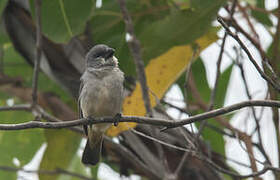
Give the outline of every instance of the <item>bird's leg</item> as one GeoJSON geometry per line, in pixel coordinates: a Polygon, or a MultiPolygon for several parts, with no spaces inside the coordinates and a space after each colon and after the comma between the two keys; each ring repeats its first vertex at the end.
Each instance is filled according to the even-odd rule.
{"type": "Polygon", "coordinates": [[[122,116],[122,114],[121,113],[117,113],[114,117],[114,123],[113,121],[114,126],[117,126],[122,116]]]}

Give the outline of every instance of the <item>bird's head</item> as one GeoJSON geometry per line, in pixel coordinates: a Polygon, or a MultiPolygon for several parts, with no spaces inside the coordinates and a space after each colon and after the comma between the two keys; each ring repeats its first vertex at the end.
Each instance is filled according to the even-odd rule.
{"type": "Polygon", "coordinates": [[[108,45],[98,44],[100,45],[96,45],[87,53],[86,58],[87,67],[99,68],[108,67],[117,67],[118,65],[118,61],[116,57],[114,55],[115,50],[114,49],[107,46],[108,45]]]}

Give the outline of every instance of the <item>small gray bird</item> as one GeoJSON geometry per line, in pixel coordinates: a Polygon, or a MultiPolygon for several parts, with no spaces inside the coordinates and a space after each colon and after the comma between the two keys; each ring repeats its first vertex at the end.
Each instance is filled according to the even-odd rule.
{"type": "MultiPolygon", "coordinates": [[[[115,50],[105,45],[100,44],[95,46],[87,53],[86,58],[86,67],[85,71],[81,77],[80,93],[79,98],[79,106],[80,118],[92,116],[93,117],[116,116],[116,114],[118,118],[121,112],[123,97],[123,88],[124,74],[118,67],[118,61],[114,54],[115,50]]],[[[82,163],[87,164],[96,165],[99,161],[102,145],[103,140],[103,136],[105,132],[112,124],[94,124],[96,125],[84,126],[85,133],[88,137],[87,143],[82,156],[82,163]]]]}

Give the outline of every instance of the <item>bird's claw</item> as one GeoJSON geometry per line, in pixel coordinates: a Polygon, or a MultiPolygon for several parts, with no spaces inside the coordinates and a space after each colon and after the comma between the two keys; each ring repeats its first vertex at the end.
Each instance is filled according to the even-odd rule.
{"type": "Polygon", "coordinates": [[[120,120],[122,116],[121,113],[117,113],[114,117],[114,123],[113,121],[114,126],[117,126],[118,125],[120,120]]]}

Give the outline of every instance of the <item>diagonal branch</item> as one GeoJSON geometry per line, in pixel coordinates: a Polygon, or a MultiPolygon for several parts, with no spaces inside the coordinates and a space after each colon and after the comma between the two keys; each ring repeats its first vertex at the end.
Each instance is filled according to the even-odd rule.
{"type": "Polygon", "coordinates": [[[36,23],[36,44],[35,59],[33,76],[32,83],[32,104],[35,105],[37,104],[37,96],[38,80],[38,76],[40,68],[40,64],[42,49],[42,45],[41,26],[41,5],[42,1],[40,0],[35,0],[35,5],[36,23]]]}
{"type": "Polygon", "coordinates": [[[234,34],[229,28],[226,24],[221,17],[218,17],[218,20],[220,24],[224,27],[227,33],[237,41],[243,50],[244,50],[248,57],[251,62],[252,62],[256,69],[259,73],[263,79],[264,79],[274,88],[279,92],[280,92],[280,86],[267,75],[264,73],[255,60],[251,54],[248,49],[240,39],[237,34],[234,34]]]}
{"type": "Polygon", "coordinates": [[[141,86],[142,91],[142,95],[144,102],[147,114],[151,117],[152,117],[152,113],[149,95],[149,90],[147,84],[146,76],[145,74],[144,65],[141,53],[141,47],[140,42],[137,38],[134,32],[134,30],[133,23],[126,6],[125,0],[118,0],[119,5],[122,13],[125,24],[127,34],[125,35],[128,37],[127,40],[128,45],[134,60],[134,62],[136,66],[136,70],[137,76],[141,86]]]}

